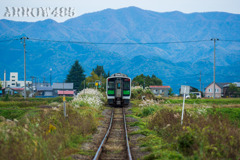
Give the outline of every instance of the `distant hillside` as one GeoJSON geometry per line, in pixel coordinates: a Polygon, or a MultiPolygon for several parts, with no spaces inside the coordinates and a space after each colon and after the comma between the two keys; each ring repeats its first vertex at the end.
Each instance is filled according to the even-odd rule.
{"type": "MultiPolygon", "coordinates": [[[[31,38],[55,40],[94,42],[175,42],[187,41],[208,40],[214,37],[224,40],[239,40],[240,34],[240,15],[220,12],[186,14],[179,12],[174,12],[160,13],[144,10],[134,7],[130,7],[116,10],[109,9],[98,12],[86,14],[62,23],[58,23],[52,20],[48,20],[35,22],[17,22],[6,20],[0,20],[0,39],[9,39],[19,37],[25,35],[31,38]]],[[[77,58],[81,63],[88,75],[96,65],[104,65],[104,68],[112,72],[122,72],[127,74],[132,77],[141,73],[148,74],[154,74],[163,80],[164,84],[173,86],[176,93],[181,84],[188,84],[198,87],[199,72],[202,71],[202,82],[209,83],[212,81],[213,59],[213,42],[172,43],[144,45],[88,45],[68,43],[62,43],[38,41],[27,41],[27,76],[38,76],[41,80],[43,76],[49,78],[49,69],[53,67],[53,76],[55,81],[62,81],[73,63],[77,58]]],[[[220,82],[240,81],[240,71],[235,68],[240,68],[240,43],[221,41],[217,41],[216,48],[217,76],[216,80],[220,82]]],[[[18,41],[13,41],[9,42],[0,42],[1,61],[0,66],[0,78],[3,79],[3,70],[23,72],[23,45],[18,41]]]]}

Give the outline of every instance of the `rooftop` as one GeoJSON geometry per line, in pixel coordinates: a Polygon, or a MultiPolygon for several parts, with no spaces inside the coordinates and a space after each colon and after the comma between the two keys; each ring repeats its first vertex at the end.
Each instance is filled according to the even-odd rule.
{"type": "Polygon", "coordinates": [[[53,83],[52,88],[55,89],[71,89],[69,90],[73,89],[73,83],[53,83]]]}
{"type": "MultiPolygon", "coordinates": [[[[236,84],[236,87],[240,87],[240,82],[234,82],[231,84],[236,84]]],[[[230,83],[228,83],[223,86],[224,87],[228,87],[230,83]]]]}
{"type": "Polygon", "coordinates": [[[149,88],[170,88],[170,86],[149,86],[149,88]]]}
{"type": "Polygon", "coordinates": [[[221,88],[225,87],[223,86],[230,84],[228,83],[215,83],[221,88]]]}
{"type": "Polygon", "coordinates": [[[54,89],[51,87],[43,87],[37,86],[36,89],[37,87],[37,91],[50,91],[54,89]]]}
{"type": "Polygon", "coordinates": [[[59,90],[58,93],[58,94],[63,95],[74,95],[74,91],[63,91],[59,90]]]}

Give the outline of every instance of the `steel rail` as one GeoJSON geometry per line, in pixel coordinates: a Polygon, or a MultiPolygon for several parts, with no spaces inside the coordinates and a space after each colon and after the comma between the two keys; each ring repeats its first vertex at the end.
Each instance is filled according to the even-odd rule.
{"type": "Polygon", "coordinates": [[[124,123],[125,135],[127,148],[128,156],[129,160],[132,160],[132,157],[130,148],[128,139],[127,128],[125,116],[125,111],[123,107],[123,111],[124,123]]]}
{"type": "Polygon", "coordinates": [[[108,136],[112,127],[112,124],[114,112],[114,107],[112,110],[111,120],[110,121],[109,127],[106,134],[105,135],[96,153],[93,159],[94,160],[98,160],[101,154],[102,150],[102,148],[107,139],[108,136]]]}

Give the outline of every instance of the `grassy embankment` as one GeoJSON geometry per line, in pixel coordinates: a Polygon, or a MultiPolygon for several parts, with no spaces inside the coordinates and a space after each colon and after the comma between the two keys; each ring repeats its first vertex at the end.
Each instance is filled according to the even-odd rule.
{"type": "Polygon", "coordinates": [[[10,101],[0,101],[0,151],[0,159],[71,159],[70,155],[79,153],[82,154],[93,155],[92,151],[82,153],[81,144],[91,139],[91,135],[95,132],[99,123],[99,119],[101,119],[101,106],[103,105],[104,97],[103,97],[96,103],[91,102],[88,97],[92,97],[93,99],[97,99],[96,94],[85,92],[89,95],[82,95],[71,102],[72,98],[67,98],[67,119],[63,115],[62,98],[36,99],[29,99],[25,102],[20,98],[16,100],[10,98],[10,101]],[[54,106],[54,108],[36,107],[38,106],[54,106]],[[5,119],[13,119],[11,121],[5,119]]]}
{"type": "Polygon", "coordinates": [[[133,134],[142,134],[146,136],[139,139],[143,150],[150,152],[151,153],[143,158],[146,159],[215,159],[238,159],[240,156],[240,111],[240,99],[199,99],[201,100],[194,99],[186,100],[187,105],[184,115],[183,125],[181,125],[181,118],[182,100],[168,99],[161,99],[157,101],[149,101],[133,100],[132,114],[131,116],[139,121],[129,124],[132,126],[138,126],[140,130],[130,133],[133,134]]]}

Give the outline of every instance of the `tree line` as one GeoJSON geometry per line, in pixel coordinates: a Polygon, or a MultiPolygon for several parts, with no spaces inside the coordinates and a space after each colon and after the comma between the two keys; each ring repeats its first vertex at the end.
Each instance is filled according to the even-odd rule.
{"type": "MultiPolygon", "coordinates": [[[[67,76],[66,81],[66,82],[75,84],[74,85],[74,89],[79,91],[80,90],[84,89],[84,85],[87,87],[95,87],[95,81],[101,80],[99,81],[103,82],[101,84],[101,88],[105,88],[106,84],[106,78],[109,77],[110,77],[110,71],[106,72],[105,71],[103,66],[97,65],[95,69],[94,67],[93,69],[90,76],[86,77],[86,76],[84,73],[85,71],[77,59],[74,64],[72,66],[67,76]]],[[[162,80],[157,77],[154,74],[151,76],[148,75],[146,76],[142,74],[141,75],[137,75],[134,79],[133,77],[132,84],[134,86],[139,86],[148,87],[151,85],[162,85],[162,80]]]]}
{"type": "Polygon", "coordinates": [[[110,71],[109,71],[106,73],[103,67],[104,66],[101,66],[97,65],[95,69],[94,67],[93,69],[90,76],[86,77],[87,76],[83,73],[85,72],[83,68],[77,59],[74,64],[72,66],[68,74],[65,82],[68,83],[73,83],[74,87],[74,89],[79,91],[80,90],[84,89],[84,86],[89,87],[94,87],[95,85],[95,81],[99,81],[103,82],[98,86],[105,86],[106,80],[106,78],[110,76],[110,71]]]}

